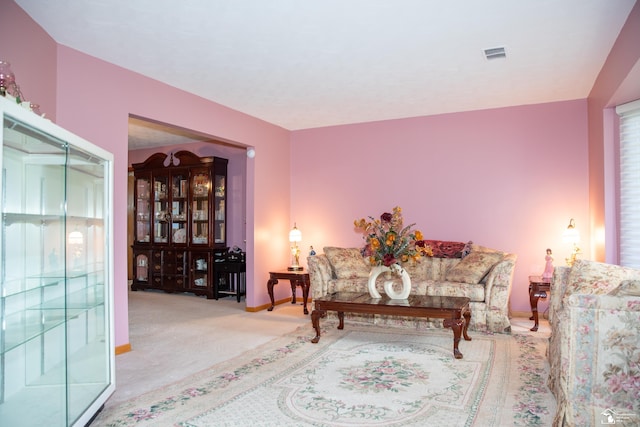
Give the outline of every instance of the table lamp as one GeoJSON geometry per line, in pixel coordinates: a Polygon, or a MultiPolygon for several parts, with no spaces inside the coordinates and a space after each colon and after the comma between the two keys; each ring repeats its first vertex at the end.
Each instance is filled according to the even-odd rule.
{"type": "Polygon", "coordinates": [[[297,243],[301,241],[301,233],[294,222],[294,227],[289,233],[289,240],[292,244],[291,246],[292,262],[292,266],[288,267],[288,271],[300,271],[303,269],[299,264],[300,250],[297,243]]]}
{"type": "Polygon", "coordinates": [[[581,251],[577,245],[580,241],[580,235],[575,225],[575,221],[572,217],[569,224],[567,228],[563,233],[562,238],[565,243],[573,243],[573,251],[571,255],[566,260],[568,266],[573,266],[573,265],[581,251]]]}

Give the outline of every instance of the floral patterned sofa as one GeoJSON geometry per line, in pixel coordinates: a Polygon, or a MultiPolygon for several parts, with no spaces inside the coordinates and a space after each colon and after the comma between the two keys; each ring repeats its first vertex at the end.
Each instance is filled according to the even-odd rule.
{"type": "Polygon", "coordinates": [[[640,425],[640,270],[585,260],[577,260],[572,268],[562,267],[555,268],[551,290],[549,317],[552,331],[548,351],[550,367],[549,386],[557,400],[557,410],[553,426],[589,426],[605,424],[630,425],[640,425]]]}
{"type": "MultiPolygon", "coordinates": [[[[470,330],[510,333],[511,329],[508,304],[517,256],[476,245],[457,242],[427,241],[432,248],[435,255],[420,258],[417,262],[412,261],[403,265],[411,279],[411,294],[441,296],[462,296],[470,298],[471,319],[470,330]]],[[[357,248],[347,248],[325,247],[322,254],[307,257],[311,286],[310,294],[313,299],[339,291],[368,292],[368,279],[371,267],[357,248]]],[[[442,327],[442,320],[421,319],[375,315],[359,315],[346,313],[351,320],[416,328],[442,327]]],[[[379,292],[385,293],[378,282],[379,292]]]]}

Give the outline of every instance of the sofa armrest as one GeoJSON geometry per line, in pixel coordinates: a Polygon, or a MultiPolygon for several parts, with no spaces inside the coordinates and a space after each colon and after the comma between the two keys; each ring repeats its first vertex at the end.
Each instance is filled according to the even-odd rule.
{"type": "Polygon", "coordinates": [[[562,301],[568,285],[569,275],[571,271],[570,267],[564,266],[554,267],[554,271],[550,288],[549,309],[549,322],[553,324],[556,315],[562,307],[562,301]]]}
{"type": "Polygon", "coordinates": [[[319,254],[317,255],[309,256],[307,259],[308,270],[310,277],[310,295],[312,299],[320,297],[328,293],[328,282],[334,277],[331,265],[325,254],[319,254]]]}
{"type": "Polygon", "coordinates": [[[634,296],[600,295],[590,294],[572,294],[565,300],[567,307],[588,310],[606,310],[609,315],[620,312],[633,312],[640,313],[640,296],[634,296]]]}
{"type": "Polygon", "coordinates": [[[485,293],[485,301],[489,309],[506,308],[508,305],[517,258],[517,254],[507,254],[504,258],[491,269],[486,278],[485,293]]]}
{"type": "Polygon", "coordinates": [[[603,411],[612,410],[618,412],[640,414],[640,389],[636,386],[640,371],[637,361],[640,357],[640,296],[622,296],[577,293],[565,296],[563,310],[557,314],[556,325],[549,348],[549,354],[554,355],[551,361],[550,384],[559,402],[556,420],[565,419],[565,425],[597,425],[603,411]],[[554,333],[559,336],[554,341],[554,333]]]}

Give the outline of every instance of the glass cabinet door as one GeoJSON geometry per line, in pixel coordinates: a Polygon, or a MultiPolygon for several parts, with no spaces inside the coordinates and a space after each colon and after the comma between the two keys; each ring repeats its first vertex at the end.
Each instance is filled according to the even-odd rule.
{"type": "Polygon", "coordinates": [[[112,266],[111,257],[112,155],[22,108],[9,105],[0,98],[2,118],[0,162],[0,197],[3,214],[0,221],[0,425],[41,426],[85,425],[114,390],[114,346],[112,340],[112,266]]]}
{"type": "Polygon", "coordinates": [[[208,252],[197,252],[193,251],[191,254],[190,269],[192,273],[191,276],[191,289],[206,289],[209,285],[209,279],[208,275],[209,271],[208,267],[209,261],[209,256],[208,252]]]}
{"type": "Polygon", "coordinates": [[[178,244],[187,244],[187,223],[188,191],[188,175],[185,173],[177,173],[172,175],[172,179],[171,220],[171,234],[172,242],[178,244]]]}
{"type": "Polygon", "coordinates": [[[137,242],[150,242],[151,218],[151,200],[150,196],[151,182],[150,177],[138,177],[135,181],[134,191],[135,193],[135,231],[134,235],[137,242]]]}
{"type": "Polygon", "coordinates": [[[170,213],[169,208],[168,187],[169,179],[168,175],[155,175],[153,184],[154,204],[154,217],[153,221],[154,235],[153,239],[155,243],[168,243],[170,213]]]}
{"type": "Polygon", "coordinates": [[[207,245],[209,241],[209,194],[211,183],[210,173],[206,170],[199,170],[193,172],[192,179],[192,219],[191,228],[192,232],[191,239],[191,243],[195,245],[207,245]]]}
{"type": "Polygon", "coordinates": [[[66,313],[66,335],[67,399],[68,421],[71,425],[92,402],[96,395],[109,384],[109,374],[110,354],[107,304],[109,291],[107,265],[106,220],[109,216],[107,211],[109,204],[105,202],[105,183],[109,175],[107,162],[80,148],[69,147],[66,174],[66,292],[64,301],[47,301],[47,308],[64,308],[66,313]]]}
{"type": "Polygon", "coordinates": [[[134,263],[135,278],[137,281],[144,282],[149,282],[149,257],[147,253],[136,253],[134,256],[135,265],[134,263]]]}
{"type": "Polygon", "coordinates": [[[215,243],[222,244],[226,244],[226,179],[225,175],[216,173],[214,180],[214,205],[215,209],[214,222],[214,239],[215,243]]]}
{"type": "Polygon", "coordinates": [[[2,226],[0,314],[1,319],[0,340],[0,417],[3,425],[30,425],[66,425],[66,413],[64,405],[66,392],[65,339],[65,230],[64,211],[65,167],[67,156],[66,142],[41,134],[28,125],[5,117],[3,132],[2,171],[2,201],[3,213],[2,226]],[[44,415],[42,419],[26,410],[45,398],[53,405],[39,409],[44,415]]]}

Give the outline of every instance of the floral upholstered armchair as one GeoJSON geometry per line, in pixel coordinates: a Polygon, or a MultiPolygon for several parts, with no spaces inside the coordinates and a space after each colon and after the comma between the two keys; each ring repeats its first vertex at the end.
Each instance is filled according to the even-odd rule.
{"type": "Polygon", "coordinates": [[[640,425],[640,270],[585,260],[577,260],[571,268],[561,267],[555,269],[551,290],[549,317],[552,330],[548,353],[550,365],[549,387],[557,398],[557,411],[554,421],[554,427],[571,426],[591,426],[605,424],[640,425]]]}

